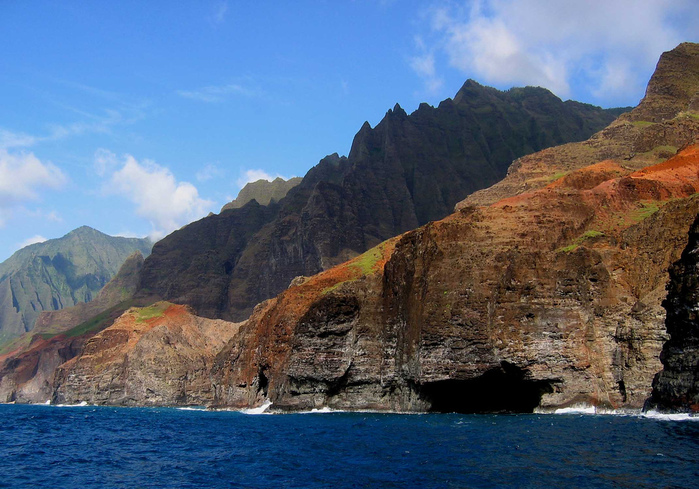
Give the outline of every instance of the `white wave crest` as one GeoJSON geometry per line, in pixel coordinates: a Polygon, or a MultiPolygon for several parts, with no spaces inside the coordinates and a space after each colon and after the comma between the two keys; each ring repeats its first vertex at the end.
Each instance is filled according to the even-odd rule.
{"type": "Polygon", "coordinates": [[[642,413],[641,412],[641,417],[658,420],[665,421],[699,421],[699,416],[694,414],[686,413],[662,413],[655,411],[647,411],[642,413]]]}
{"type": "Polygon", "coordinates": [[[243,410],[239,411],[244,414],[254,415],[267,414],[271,414],[265,412],[272,406],[272,402],[270,400],[266,400],[262,405],[256,408],[243,409],[243,410]]]}

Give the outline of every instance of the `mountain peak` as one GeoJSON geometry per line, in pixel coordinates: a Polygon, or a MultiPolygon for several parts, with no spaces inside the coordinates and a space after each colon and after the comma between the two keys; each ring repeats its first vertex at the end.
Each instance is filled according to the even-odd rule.
{"type": "Polygon", "coordinates": [[[95,233],[104,234],[97,230],[87,225],[83,225],[73,230],[66,234],[66,236],[75,236],[94,235],[95,233]]]}
{"type": "Polygon", "coordinates": [[[699,44],[695,43],[685,42],[673,49],[662,54],[647,87],[645,95],[638,107],[630,113],[629,118],[633,121],[661,122],[673,118],[680,112],[690,110],[699,112],[699,44]]]}

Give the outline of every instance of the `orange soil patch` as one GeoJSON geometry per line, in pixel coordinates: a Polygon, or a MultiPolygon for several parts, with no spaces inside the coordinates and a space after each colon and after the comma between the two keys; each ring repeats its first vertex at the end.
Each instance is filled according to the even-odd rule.
{"type": "Polygon", "coordinates": [[[552,199],[561,198],[561,194],[567,192],[578,193],[582,202],[592,206],[604,214],[613,211],[618,211],[636,205],[642,201],[666,201],[671,199],[688,197],[699,191],[699,145],[692,145],[683,150],[675,156],[659,164],[631,173],[612,160],[607,160],[576,171],[550,184],[542,189],[503,199],[491,205],[495,208],[502,208],[529,205],[547,196],[552,199]]]}

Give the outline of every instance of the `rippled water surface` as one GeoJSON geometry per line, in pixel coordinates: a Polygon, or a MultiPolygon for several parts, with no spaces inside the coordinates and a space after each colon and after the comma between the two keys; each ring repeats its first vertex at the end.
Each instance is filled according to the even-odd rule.
{"type": "Polygon", "coordinates": [[[592,415],[411,415],[340,413],[253,416],[240,413],[161,409],[0,405],[0,487],[220,487],[243,488],[378,488],[619,487],[699,487],[699,420],[650,419],[634,416],[592,415]]]}

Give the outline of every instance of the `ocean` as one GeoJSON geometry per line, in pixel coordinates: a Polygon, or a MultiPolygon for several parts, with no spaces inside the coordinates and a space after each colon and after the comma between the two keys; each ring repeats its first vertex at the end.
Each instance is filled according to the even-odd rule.
{"type": "Polygon", "coordinates": [[[0,487],[115,488],[495,488],[507,487],[627,488],[690,488],[699,487],[699,418],[669,416],[558,414],[500,415],[337,413],[255,415],[236,412],[162,408],[66,407],[35,405],[0,405],[0,487]]]}

